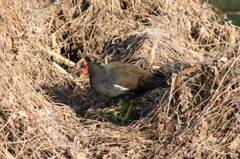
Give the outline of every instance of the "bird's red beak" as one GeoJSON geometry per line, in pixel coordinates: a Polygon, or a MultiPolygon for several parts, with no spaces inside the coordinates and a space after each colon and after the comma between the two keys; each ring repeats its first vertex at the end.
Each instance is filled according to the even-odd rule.
{"type": "Polygon", "coordinates": [[[81,78],[86,77],[84,76],[88,75],[88,67],[90,66],[86,65],[83,72],[80,77],[81,78]]]}

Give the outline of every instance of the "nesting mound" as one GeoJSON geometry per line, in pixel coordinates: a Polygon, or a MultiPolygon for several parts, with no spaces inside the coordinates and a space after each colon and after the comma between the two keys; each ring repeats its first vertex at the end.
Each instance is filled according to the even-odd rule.
{"type": "Polygon", "coordinates": [[[240,117],[239,113],[240,97],[240,59],[239,28],[221,20],[209,8],[206,4],[200,5],[188,0],[170,1],[161,0],[155,1],[114,1],[110,0],[100,1],[59,1],[55,2],[47,1],[10,1],[0,2],[0,44],[1,48],[0,93],[0,158],[130,158],[239,158],[240,150],[240,117]],[[153,90],[135,101],[135,108],[127,123],[120,125],[114,121],[109,121],[95,111],[103,109],[106,98],[92,91],[87,79],[79,79],[78,77],[86,61],[97,61],[103,64],[105,56],[110,61],[121,61],[135,64],[146,69],[151,68],[154,73],[158,74],[162,73],[170,83],[169,88],[153,90]]]}

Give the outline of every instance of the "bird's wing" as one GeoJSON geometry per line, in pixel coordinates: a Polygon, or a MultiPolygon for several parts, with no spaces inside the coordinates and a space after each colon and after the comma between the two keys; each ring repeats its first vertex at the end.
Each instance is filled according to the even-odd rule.
{"type": "Polygon", "coordinates": [[[106,79],[106,80],[97,81],[95,82],[91,82],[92,87],[95,91],[112,98],[115,97],[119,96],[126,93],[129,89],[119,85],[115,84],[113,84],[106,79]]]}
{"type": "Polygon", "coordinates": [[[114,84],[113,87],[114,85],[114,89],[119,90],[128,91],[129,89],[119,85],[114,84]]]}

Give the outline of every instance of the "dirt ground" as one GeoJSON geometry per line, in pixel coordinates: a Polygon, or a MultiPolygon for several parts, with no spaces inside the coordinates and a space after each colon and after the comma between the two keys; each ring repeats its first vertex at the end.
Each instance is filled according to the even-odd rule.
{"type": "Polygon", "coordinates": [[[206,3],[199,4],[191,0],[142,0],[96,0],[62,1],[48,0],[35,1],[25,0],[11,0],[0,2],[0,125],[0,158],[18,159],[37,158],[65,158],[69,159],[100,158],[108,159],[113,158],[145,159],[212,158],[236,159],[240,157],[240,47],[240,29],[217,16],[206,3]],[[108,99],[104,96],[98,94],[91,89],[88,78],[79,78],[85,64],[90,61],[96,61],[104,65],[106,59],[110,61],[119,61],[134,64],[145,69],[150,69],[153,73],[164,77],[169,83],[169,87],[155,89],[136,99],[129,120],[122,124],[115,120],[105,118],[102,112],[108,108],[113,106],[119,101],[112,101],[106,106],[108,99]]]}

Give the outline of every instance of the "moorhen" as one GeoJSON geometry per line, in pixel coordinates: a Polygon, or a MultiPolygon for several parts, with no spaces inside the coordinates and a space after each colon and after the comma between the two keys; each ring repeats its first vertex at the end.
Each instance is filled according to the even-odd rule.
{"type": "Polygon", "coordinates": [[[85,66],[84,71],[81,76],[81,78],[89,74],[90,82],[91,87],[97,92],[111,98],[116,98],[125,96],[129,96],[131,100],[123,109],[117,109],[120,111],[127,109],[127,112],[124,118],[114,115],[114,118],[120,119],[123,122],[127,120],[133,105],[134,99],[139,96],[142,95],[148,91],[152,90],[159,87],[167,87],[167,81],[163,79],[157,77],[148,71],[131,64],[118,62],[111,62],[107,64],[102,66],[99,63],[91,62],[85,66]]]}

